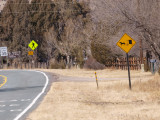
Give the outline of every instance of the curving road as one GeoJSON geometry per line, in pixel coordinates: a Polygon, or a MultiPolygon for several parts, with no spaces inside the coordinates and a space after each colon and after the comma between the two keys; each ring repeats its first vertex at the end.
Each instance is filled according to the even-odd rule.
{"type": "Polygon", "coordinates": [[[49,81],[48,77],[45,73],[36,71],[19,70],[15,70],[13,71],[0,71],[0,86],[3,86],[1,87],[0,88],[0,119],[3,120],[24,120],[27,114],[36,107],[42,97],[48,88],[48,85],[49,81]]]}

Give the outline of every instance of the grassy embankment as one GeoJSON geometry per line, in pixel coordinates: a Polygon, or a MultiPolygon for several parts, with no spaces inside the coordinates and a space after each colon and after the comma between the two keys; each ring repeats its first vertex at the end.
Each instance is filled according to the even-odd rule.
{"type": "MultiPolygon", "coordinates": [[[[131,71],[132,77],[139,76],[133,81],[132,88],[132,92],[128,88],[128,81],[114,81],[116,82],[108,81],[99,81],[100,88],[97,91],[95,82],[61,82],[53,83],[50,90],[47,94],[42,103],[35,111],[28,116],[29,119],[34,120],[93,120],[150,120],[159,120],[160,116],[160,75],[151,76],[150,73],[142,73],[139,71],[131,71]]],[[[94,71],[88,70],[50,70],[48,71],[56,73],[64,76],[89,77],[94,77],[94,71]]],[[[101,71],[97,71],[98,75],[102,77],[127,77],[127,71],[113,70],[103,70],[101,71]]]]}

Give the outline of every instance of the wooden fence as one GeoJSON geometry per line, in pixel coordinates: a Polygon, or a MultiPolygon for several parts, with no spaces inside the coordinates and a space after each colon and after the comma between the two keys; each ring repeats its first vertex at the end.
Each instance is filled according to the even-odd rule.
{"type": "MultiPolygon", "coordinates": [[[[9,64],[5,64],[2,66],[0,65],[1,70],[2,68],[5,69],[42,69],[40,68],[44,69],[48,69],[49,68],[49,64],[45,62],[30,63],[26,63],[16,62],[18,63],[9,64]]],[[[113,59],[106,62],[106,67],[109,68],[116,69],[127,70],[128,68],[127,63],[127,59],[125,58],[115,58],[117,59],[113,59]]],[[[130,57],[129,58],[129,62],[131,71],[132,70],[137,70],[141,69],[141,63],[140,58],[130,57]]]]}
{"type": "MultiPolygon", "coordinates": [[[[111,60],[106,62],[106,67],[109,68],[118,69],[127,70],[128,69],[127,62],[127,58],[115,58],[117,59],[113,59],[111,60]]],[[[129,56],[129,61],[130,69],[133,70],[137,70],[141,69],[141,63],[140,58],[130,57],[129,56]]]]}
{"type": "Polygon", "coordinates": [[[2,66],[1,64],[0,68],[7,69],[37,69],[39,68],[42,69],[40,68],[44,69],[48,69],[49,68],[49,64],[48,64],[45,62],[30,63],[25,63],[17,62],[18,63],[9,64],[5,64],[2,66]]]}

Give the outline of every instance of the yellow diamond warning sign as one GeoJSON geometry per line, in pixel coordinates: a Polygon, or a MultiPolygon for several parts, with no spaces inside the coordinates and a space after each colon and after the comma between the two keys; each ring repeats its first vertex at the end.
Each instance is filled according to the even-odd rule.
{"type": "Polygon", "coordinates": [[[136,41],[131,38],[131,37],[126,34],[124,34],[122,38],[117,42],[117,46],[118,46],[127,53],[131,50],[131,49],[136,43],[136,41]]]}
{"type": "Polygon", "coordinates": [[[38,45],[33,39],[29,44],[28,46],[33,50],[35,50],[38,46],[38,45]]]}

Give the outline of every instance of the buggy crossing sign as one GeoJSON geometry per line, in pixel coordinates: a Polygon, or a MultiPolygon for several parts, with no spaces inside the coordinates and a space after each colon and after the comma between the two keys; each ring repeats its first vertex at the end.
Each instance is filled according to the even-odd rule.
{"type": "Polygon", "coordinates": [[[127,60],[128,71],[129,85],[130,90],[131,88],[131,82],[130,73],[129,58],[128,53],[131,49],[136,43],[137,42],[130,37],[130,36],[125,33],[122,37],[117,43],[118,48],[119,47],[126,52],[127,60]]]}
{"type": "Polygon", "coordinates": [[[127,53],[131,50],[131,49],[136,43],[136,41],[129,36],[130,35],[124,34],[122,38],[117,42],[117,46],[119,47],[127,53]]]}

